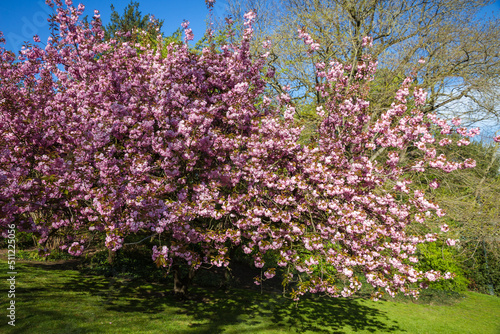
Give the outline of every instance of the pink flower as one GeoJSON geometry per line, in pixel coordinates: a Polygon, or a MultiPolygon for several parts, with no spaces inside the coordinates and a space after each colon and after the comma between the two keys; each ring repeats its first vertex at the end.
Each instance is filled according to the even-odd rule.
{"type": "Polygon", "coordinates": [[[427,272],[426,271],[425,276],[429,281],[433,282],[431,281],[435,281],[439,278],[438,277],[437,273],[436,273],[432,271],[431,272],[427,272]]]}
{"type": "Polygon", "coordinates": [[[442,232],[448,232],[449,230],[449,226],[446,224],[442,224],[440,228],[442,232]]]}
{"type": "Polygon", "coordinates": [[[459,118],[453,118],[452,120],[452,124],[458,127],[458,125],[459,127],[461,123],[461,119],[459,118]]]}
{"type": "Polygon", "coordinates": [[[84,249],[84,246],[79,244],[78,242],[73,242],[69,248],[68,249],[68,253],[74,256],[78,256],[82,254],[84,249]]]}
{"type": "Polygon", "coordinates": [[[446,242],[447,245],[450,246],[455,246],[455,245],[457,241],[458,240],[452,239],[447,239],[446,242]]]}
{"type": "Polygon", "coordinates": [[[415,99],[415,102],[417,106],[424,105],[426,100],[427,95],[427,91],[421,88],[419,88],[415,90],[413,94],[415,99]]]}
{"type": "Polygon", "coordinates": [[[248,12],[244,14],[244,18],[245,20],[244,25],[247,26],[251,25],[251,23],[255,20],[256,16],[255,12],[251,11],[248,12]]]}
{"type": "Polygon", "coordinates": [[[264,272],[264,276],[268,279],[270,279],[274,277],[276,273],[274,269],[270,269],[264,272]]]}
{"type": "Polygon", "coordinates": [[[348,268],[344,268],[343,273],[345,276],[350,277],[353,275],[353,271],[352,270],[348,268]]]}
{"type": "Polygon", "coordinates": [[[372,47],[373,45],[373,38],[369,36],[365,36],[362,41],[362,46],[368,47],[372,47]]]}
{"type": "Polygon", "coordinates": [[[443,138],[445,139],[440,140],[439,144],[440,146],[444,146],[452,143],[452,140],[448,138],[443,138]]]}
{"type": "Polygon", "coordinates": [[[299,35],[299,38],[303,39],[304,43],[309,46],[308,54],[309,53],[310,54],[320,48],[320,44],[314,41],[312,37],[303,29],[299,29],[298,31],[299,35]]]}
{"type": "Polygon", "coordinates": [[[476,165],[476,161],[472,159],[466,159],[464,162],[464,167],[467,168],[474,168],[476,165]]]}
{"type": "Polygon", "coordinates": [[[476,135],[480,134],[480,129],[478,128],[473,128],[468,131],[468,136],[471,138],[475,137],[476,135]]]}
{"type": "Polygon", "coordinates": [[[439,184],[436,179],[432,181],[429,184],[430,188],[435,189],[437,189],[439,186],[439,184]]]}
{"type": "Polygon", "coordinates": [[[185,42],[190,41],[194,39],[194,34],[192,33],[192,29],[185,29],[185,42]]]}

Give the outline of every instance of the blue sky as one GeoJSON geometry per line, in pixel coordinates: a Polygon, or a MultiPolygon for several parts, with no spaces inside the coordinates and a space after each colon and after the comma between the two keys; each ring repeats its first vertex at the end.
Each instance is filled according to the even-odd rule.
{"type": "MultiPolygon", "coordinates": [[[[46,19],[52,10],[45,4],[45,0],[0,0],[0,29],[4,34],[7,41],[6,48],[17,52],[21,47],[24,41],[32,41],[32,36],[38,34],[44,43],[49,35],[49,28],[46,19]]],[[[139,9],[143,15],[150,13],[164,20],[163,32],[168,35],[175,31],[181,24],[184,19],[190,21],[195,37],[195,41],[203,36],[206,26],[208,11],[204,0],[137,0],[140,4],[139,9]]],[[[85,14],[91,16],[95,8],[101,12],[101,17],[105,26],[109,21],[111,12],[110,7],[112,3],[121,15],[124,9],[130,2],[129,0],[74,0],[75,5],[81,2],[86,6],[85,14]]],[[[214,14],[225,17],[226,0],[217,0],[214,10],[214,14]]],[[[500,15],[500,0],[498,0],[483,12],[488,15],[500,15]]]]}
{"type": "MultiPolygon", "coordinates": [[[[32,36],[38,34],[44,43],[49,36],[49,27],[46,19],[52,10],[45,4],[45,0],[0,0],[0,29],[6,39],[6,48],[17,52],[26,40],[32,41],[32,36]]],[[[164,21],[163,31],[167,36],[180,27],[184,19],[190,21],[196,40],[202,37],[205,31],[207,19],[209,13],[204,0],[136,0],[140,4],[139,9],[143,15],[151,13],[164,21]]],[[[95,8],[101,12],[101,18],[104,24],[108,24],[111,12],[110,6],[112,3],[121,16],[125,7],[129,4],[131,0],[73,0],[75,6],[82,2],[86,7],[84,15],[92,16],[95,8]]],[[[215,9],[215,14],[224,15],[225,0],[218,0],[215,9]]]]}

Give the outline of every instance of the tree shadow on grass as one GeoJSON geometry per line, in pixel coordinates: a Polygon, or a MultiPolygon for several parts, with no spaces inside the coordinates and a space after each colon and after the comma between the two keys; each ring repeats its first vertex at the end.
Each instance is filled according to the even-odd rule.
{"type": "MultiPolygon", "coordinates": [[[[102,333],[99,327],[89,325],[88,323],[77,321],[74,319],[67,319],[67,321],[60,321],[65,318],[64,312],[49,310],[45,310],[35,309],[32,307],[23,306],[16,316],[15,326],[5,326],[10,328],[5,332],[7,333],[16,334],[39,333],[90,334],[102,333]],[[57,325],[51,324],[55,319],[59,319],[57,325]],[[51,328],[49,333],[47,328],[51,328]]],[[[2,330],[2,326],[0,326],[0,332],[3,333],[2,330]]]]}
{"type": "MultiPolygon", "coordinates": [[[[195,287],[191,291],[189,298],[182,300],[175,298],[170,292],[170,285],[147,283],[141,280],[128,280],[82,275],[69,275],[61,288],[75,292],[84,292],[101,298],[105,309],[116,312],[138,312],[161,318],[167,307],[180,315],[185,315],[192,319],[188,329],[178,329],[178,333],[224,333],[227,326],[237,326],[239,333],[256,333],[266,330],[281,330],[298,333],[310,332],[319,333],[342,333],[348,329],[355,331],[366,331],[374,333],[401,331],[396,322],[389,319],[385,313],[375,308],[364,305],[360,299],[343,299],[322,298],[315,296],[303,297],[298,304],[275,293],[260,293],[246,289],[232,289],[228,291],[195,287]]],[[[39,265],[47,269],[59,269],[56,267],[48,268],[44,265],[39,265]]]]}
{"type": "MultiPolygon", "coordinates": [[[[234,290],[225,294],[204,292],[207,302],[192,302],[185,306],[182,312],[186,313],[201,323],[191,325],[199,333],[223,333],[225,325],[243,323],[248,327],[247,333],[255,333],[258,328],[267,329],[279,329],[299,333],[309,332],[318,333],[344,333],[343,329],[349,328],[356,332],[362,330],[374,333],[401,331],[396,322],[391,322],[384,313],[376,309],[361,304],[359,300],[347,299],[336,299],[316,297],[303,297],[298,304],[277,294],[257,294],[253,292],[234,290]]],[[[239,329],[239,334],[245,331],[239,329]]]]}

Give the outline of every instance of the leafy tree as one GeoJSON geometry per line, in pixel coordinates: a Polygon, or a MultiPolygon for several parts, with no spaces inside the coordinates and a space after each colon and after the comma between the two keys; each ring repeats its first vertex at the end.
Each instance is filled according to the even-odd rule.
{"type": "Polygon", "coordinates": [[[169,36],[165,36],[161,30],[163,25],[163,20],[156,19],[153,15],[148,14],[143,17],[139,9],[139,2],[131,2],[124,10],[121,17],[112,4],[111,7],[112,11],[111,18],[111,22],[105,27],[103,27],[105,40],[116,39],[122,42],[132,42],[134,47],[138,44],[143,48],[151,48],[155,51],[159,46],[163,57],[166,57],[166,46],[171,43],[182,44],[181,36],[183,31],[179,28],[169,36]]]}
{"type": "Polygon", "coordinates": [[[453,280],[449,280],[430,283],[430,288],[438,290],[461,292],[467,291],[469,282],[464,271],[461,260],[463,260],[456,250],[448,247],[444,242],[435,242],[424,245],[420,245],[419,250],[419,258],[418,269],[423,271],[434,270],[446,271],[455,273],[455,277],[453,280]]]}
{"type": "Polygon", "coordinates": [[[469,255],[462,264],[466,275],[470,282],[469,289],[470,289],[484,293],[500,295],[500,259],[498,256],[498,250],[497,253],[489,251],[485,244],[478,246],[475,253],[469,255]]]}
{"type": "MultiPolygon", "coordinates": [[[[260,24],[256,29],[257,41],[253,48],[261,50],[260,43],[269,38],[273,45],[268,62],[277,69],[273,86],[279,93],[283,85],[291,85],[294,99],[317,103],[322,99],[315,88],[319,79],[315,74],[314,63],[335,61],[348,62],[355,69],[363,54],[362,44],[364,36],[372,36],[374,45],[372,53],[384,71],[377,74],[389,74],[388,78],[402,78],[416,69],[418,83],[427,89],[429,94],[425,111],[460,116],[470,123],[486,119],[499,121],[498,97],[500,69],[499,62],[500,46],[496,41],[500,39],[500,26],[498,17],[488,20],[481,16],[480,11],[493,1],[481,0],[433,0],[429,1],[415,0],[392,1],[388,0],[227,0],[228,10],[237,20],[248,10],[256,10],[260,24]],[[298,52],[304,48],[296,39],[298,28],[305,29],[320,46],[314,60],[298,52]],[[467,105],[457,108],[457,102],[468,101],[467,105]],[[425,59],[425,63],[414,66],[420,58],[425,59]]],[[[384,109],[383,101],[390,101],[392,90],[382,90],[371,96],[374,114],[384,109]]]]}
{"type": "Polygon", "coordinates": [[[163,25],[163,20],[159,20],[149,14],[142,16],[141,12],[138,9],[140,3],[131,1],[124,10],[124,12],[122,16],[116,11],[113,5],[111,5],[111,21],[104,29],[104,37],[108,40],[112,38],[118,39],[122,41],[131,41],[138,42],[138,32],[141,31],[146,32],[147,36],[153,41],[155,41],[158,34],[162,34],[161,29],[163,25]]]}
{"type": "MultiPolygon", "coordinates": [[[[246,13],[241,38],[219,49],[206,47],[200,53],[191,51],[187,45],[170,44],[163,59],[160,50],[133,47],[117,39],[105,40],[97,12],[89,26],[77,19],[84,7],[73,8],[68,0],[66,8],[59,0],[55,23],[59,25],[61,38],[50,41],[46,47],[30,46],[17,58],[0,48],[0,148],[0,225],[3,232],[14,227],[35,233],[42,245],[61,237],[66,239],[59,247],[74,255],[81,255],[92,236],[105,236],[105,245],[115,251],[131,240],[155,238],[151,256],[157,265],[174,272],[174,292],[185,293],[190,279],[202,265],[228,266],[234,248],[252,256],[255,267],[263,271],[256,284],[279,274],[294,300],[306,293],[320,293],[335,297],[351,295],[361,288],[361,275],[376,288],[375,299],[383,293],[417,295],[420,285],[452,277],[451,273],[415,270],[417,245],[437,240],[437,233],[415,235],[410,228],[443,214],[438,205],[428,200],[423,190],[412,185],[406,174],[433,169],[449,172],[474,166],[474,160],[450,160],[436,154],[432,130],[452,131],[447,122],[422,111],[426,92],[411,85],[412,78],[406,78],[396,93],[391,106],[372,121],[367,98],[377,65],[367,53],[361,60],[353,77],[350,63],[317,64],[317,76],[324,79],[318,88],[324,102],[318,108],[317,140],[307,145],[298,144],[302,129],[294,123],[295,108],[286,92],[274,99],[265,94],[266,83],[261,76],[268,54],[253,58],[250,48],[255,13],[246,13]],[[410,163],[401,163],[410,148],[422,153],[410,163]],[[384,159],[372,159],[376,148],[385,148],[384,159]],[[181,274],[183,266],[189,269],[185,278],[181,274]]],[[[301,34],[311,54],[319,47],[304,30],[301,34]]],[[[446,146],[474,133],[458,131],[458,140],[451,138],[446,146]]]]}
{"type": "MultiPolygon", "coordinates": [[[[500,235],[499,231],[500,225],[500,159],[498,155],[498,144],[488,144],[480,142],[473,142],[468,145],[463,145],[450,150],[441,150],[453,159],[473,158],[477,165],[473,170],[463,170],[453,174],[433,173],[427,176],[425,182],[435,179],[441,186],[434,191],[434,196],[442,205],[447,212],[447,223],[450,227],[451,231],[460,241],[462,260],[465,264],[464,269],[471,274],[470,266],[481,268],[483,277],[487,279],[490,275],[488,271],[499,273],[494,264],[498,264],[500,260],[500,235]],[[490,262],[489,268],[485,260],[487,257],[490,262]]],[[[474,273],[476,288],[479,288],[479,281],[474,273]]]]}

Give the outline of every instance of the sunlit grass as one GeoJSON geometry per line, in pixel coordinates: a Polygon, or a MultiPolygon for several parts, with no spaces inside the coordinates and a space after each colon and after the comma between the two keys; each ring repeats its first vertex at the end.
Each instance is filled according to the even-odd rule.
{"type": "MultiPolygon", "coordinates": [[[[74,270],[67,270],[56,265],[23,262],[17,264],[16,309],[16,327],[8,326],[5,315],[0,327],[0,332],[15,333],[219,333],[391,333],[500,333],[500,298],[467,292],[462,299],[449,305],[435,305],[387,301],[377,302],[361,299],[340,299],[304,298],[298,305],[278,295],[260,294],[255,291],[233,289],[229,291],[194,288],[190,300],[178,301],[168,291],[169,287],[137,280],[128,280],[86,275],[74,270]]],[[[0,278],[4,283],[7,270],[5,261],[1,261],[0,278]]],[[[4,289],[0,298],[3,311],[8,300],[4,289]]]]}

